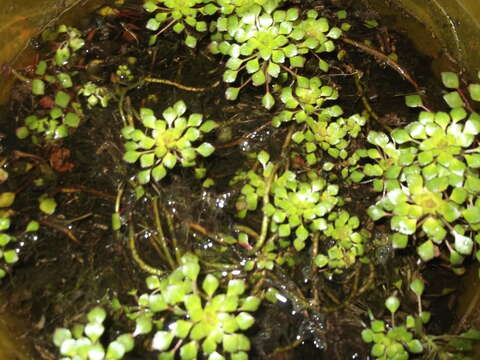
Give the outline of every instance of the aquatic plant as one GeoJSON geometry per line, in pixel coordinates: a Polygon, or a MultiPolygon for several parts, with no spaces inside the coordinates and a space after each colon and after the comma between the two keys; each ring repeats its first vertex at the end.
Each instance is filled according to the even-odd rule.
{"type": "Polygon", "coordinates": [[[480,331],[472,330],[456,335],[451,334],[433,335],[428,334],[425,327],[431,319],[431,314],[422,308],[422,298],[426,284],[419,278],[414,278],[409,285],[409,289],[415,296],[418,306],[418,313],[414,315],[408,313],[400,325],[397,313],[401,305],[400,299],[394,294],[385,299],[385,306],[391,314],[391,319],[389,324],[385,321],[372,318],[369,328],[363,330],[361,334],[363,341],[371,344],[371,354],[374,358],[389,360],[408,359],[412,356],[421,354],[426,358],[454,358],[471,359],[467,354],[471,350],[473,342],[480,340],[480,331]]]}
{"type": "Polygon", "coordinates": [[[70,91],[74,84],[72,78],[75,73],[67,71],[72,55],[84,46],[85,42],[81,36],[81,32],[75,28],[61,25],[54,31],[46,31],[43,35],[44,39],[58,42],[58,47],[55,52],[54,59],[45,59],[38,62],[35,69],[35,77],[31,79],[22,76],[22,80],[31,84],[32,94],[40,105],[35,108],[32,114],[26,117],[16,131],[17,137],[23,139],[32,136],[32,142],[39,143],[64,138],[70,134],[78,127],[83,116],[82,108],[70,91]]]}
{"type": "Polygon", "coordinates": [[[123,334],[119,336],[105,347],[102,343],[101,338],[105,331],[105,327],[104,322],[107,316],[106,311],[101,307],[95,307],[87,313],[87,324],[75,324],[71,329],[65,328],[57,328],[54,333],[53,337],[53,341],[62,356],[60,360],[68,360],[72,359],[81,360],[118,360],[123,358],[125,354],[133,350],[135,345],[133,336],[130,334],[123,334]]]}
{"type": "Polygon", "coordinates": [[[248,359],[248,352],[251,346],[250,341],[242,332],[250,328],[256,320],[250,313],[256,311],[260,304],[260,298],[253,296],[248,296],[246,292],[247,284],[244,279],[230,279],[226,285],[226,292],[222,292],[222,281],[211,273],[203,276],[198,258],[192,254],[186,254],[180,260],[180,266],[165,278],[151,276],[146,279],[147,286],[151,292],[143,294],[138,297],[138,305],[129,316],[137,322],[133,336],[150,334],[154,332],[152,340],[152,349],[159,352],[159,359],[173,359],[178,355],[182,359],[195,359],[202,353],[201,357],[211,359],[225,359],[227,355],[233,359],[248,359]],[[154,330],[154,326],[159,330],[154,330]]]}
{"type": "Polygon", "coordinates": [[[197,44],[197,38],[194,32],[203,32],[207,31],[207,23],[196,18],[202,15],[212,15],[217,12],[217,8],[212,2],[203,0],[145,0],[144,7],[147,12],[155,14],[147,21],[146,28],[157,33],[150,36],[150,45],[155,44],[159,35],[166,30],[171,27],[174,32],[179,33],[185,32],[185,44],[189,47],[194,48],[197,44]]]}
{"type": "Polygon", "coordinates": [[[2,192],[0,195],[0,279],[4,278],[13,265],[19,261],[20,259],[18,250],[14,247],[17,242],[18,237],[19,237],[26,233],[36,232],[39,228],[39,223],[36,221],[29,221],[24,231],[23,232],[19,231],[13,232],[12,218],[15,213],[12,208],[17,194],[13,192],[2,192]]]}
{"type": "Polygon", "coordinates": [[[187,110],[186,104],[181,100],[163,111],[161,118],[157,118],[152,109],[146,108],[140,109],[141,129],[130,124],[122,129],[122,136],[126,140],[125,147],[126,151],[123,158],[127,162],[132,164],[139,161],[143,170],[139,171],[137,175],[138,181],[142,184],[148,183],[152,177],[156,182],[167,176],[167,169],[173,169],[178,162],[184,167],[191,167],[196,165],[197,154],[207,158],[215,151],[214,147],[209,142],[204,142],[195,147],[192,143],[200,141],[204,135],[218,126],[212,119],[204,122],[202,114],[193,113],[187,118],[183,116],[187,110]]]}
{"type": "Polygon", "coordinates": [[[298,75],[295,89],[288,87],[282,89],[280,98],[287,109],[274,116],[272,120],[272,126],[279,127],[284,123],[288,123],[294,120],[298,125],[299,129],[293,134],[292,139],[296,144],[303,144],[306,162],[310,165],[315,165],[321,157],[316,150],[323,150],[334,158],[346,159],[348,155],[347,149],[350,143],[350,138],[356,138],[366,121],[362,115],[355,114],[347,118],[342,117],[343,111],[339,105],[323,106],[326,101],[332,101],[338,99],[338,91],[331,86],[323,85],[319,77],[307,78],[298,75]]]}
{"type": "MultiPolygon", "coordinates": [[[[460,265],[464,257],[472,254],[480,220],[480,214],[477,203],[477,195],[480,190],[480,183],[478,179],[478,170],[480,158],[474,139],[480,132],[480,116],[475,112],[469,112],[464,108],[465,104],[458,91],[453,91],[443,96],[452,109],[448,112],[421,111],[417,121],[410,123],[404,128],[395,129],[389,134],[371,131],[366,139],[377,148],[358,150],[350,161],[353,166],[349,178],[358,183],[366,178],[374,178],[374,190],[383,192],[382,198],[368,209],[369,215],[375,220],[389,216],[391,229],[399,233],[392,238],[394,248],[405,248],[408,244],[408,236],[415,234],[421,229],[426,238],[417,248],[417,252],[425,262],[437,256],[436,249],[441,243],[446,245],[452,265],[460,265]]],[[[456,86],[457,76],[443,74],[444,86],[456,86]]],[[[408,107],[422,106],[421,98],[406,99],[408,107]]]]}
{"type": "Polygon", "coordinates": [[[83,95],[86,99],[88,108],[91,108],[99,104],[101,107],[106,108],[108,105],[112,97],[112,95],[108,88],[103,86],[99,86],[92,81],[88,81],[78,90],[77,95],[83,95]]]}
{"type": "Polygon", "coordinates": [[[337,271],[335,272],[340,272],[344,269],[348,268],[354,264],[360,258],[366,259],[364,256],[365,252],[364,245],[365,241],[371,236],[365,229],[358,229],[360,225],[359,217],[351,216],[347,211],[343,210],[342,211],[330,213],[328,217],[328,225],[323,231],[324,238],[334,241],[333,245],[326,250],[325,254],[316,255],[313,262],[320,268],[328,267],[337,271]]]}
{"type": "MultiPolygon", "coordinates": [[[[296,7],[285,10],[275,10],[271,8],[265,10],[260,7],[255,7],[241,15],[233,14],[226,16],[220,16],[215,23],[217,32],[213,34],[210,49],[214,54],[221,54],[228,57],[226,64],[227,69],[224,73],[223,80],[230,85],[234,84],[245,70],[249,77],[237,87],[231,86],[226,90],[226,98],[232,100],[237,99],[239,91],[250,82],[255,86],[265,86],[265,94],[262,98],[262,105],[269,110],[276,103],[271,91],[272,79],[280,79],[290,75],[296,81],[297,75],[292,69],[303,67],[306,60],[305,55],[311,51],[315,53],[331,51],[335,48],[329,38],[338,38],[342,30],[335,31],[329,30],[328,20],[325,18],[317,19],[318,13],[314,11],[307,14],[308,19],[303,21],[299,19],[299,11],[296,7]],[[323,26],[313,29],[317,24],[310,25],[311,21],[316,22],[322,22],[323,26]],[[324,36],[325,40],[319,39],[320,35],[324,36]]],[[[326,62],[320,59],[320,66],[323,70],[327,70],[326,62]]]]}
{"type": "MultiPolygon", "coordinates": [[[[8,266],[12,265],[19,260],[17,253],[14,249],[7,249],[8,244],[15,241],[15,237],[11,236],[7,232],[10,227],[11,223],[10,217],[2,216],[0,219],[0,259],[8,266]]],[[[6,276],[7,273],[5,268],[0,268],[0,279],[6,276]]]]}

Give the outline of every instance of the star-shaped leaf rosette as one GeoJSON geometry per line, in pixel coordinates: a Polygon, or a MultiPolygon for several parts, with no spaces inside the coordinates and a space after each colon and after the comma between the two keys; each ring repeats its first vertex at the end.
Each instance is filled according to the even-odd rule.
{"type": "Polygon", "coordinates": [[[257,156],[258,161],[262,164],[262,169],[259,175],[253,170],[247,171],[246,182],[242,188],[241,193],[237,201],[238,217],[245,217],[248,211],[255,211],[261,202],[265,225],[262,228],[259,241],[254,245],[256,249],[262,248],[268,230],[281,240],[286,241],[292,236],[295,249],[299,251],[305,247],[305,243],[312,233],[327,228],[326,215],[330,213],[339,201],[337,185],[330,184],[313,172],[309,172],[306,176],[299,179],[296,174],[288,170],[280,174],[275,174],[279,166],[270,161],[270,155],[262,150],[257,156]]]}
{"type": "Polygon", "coordinates": [[[185,33],[185,43],[188,47],[195,48],[198,41],[196,33],[206,32],[208,28],[207,22],[200,19],[202,15],[214,15],[217,11],[217,7],[210,0],[148,0],[144,2],[144,9],[153,15],[146,24],[146,28],[154,32],[149,41],[150,45],[155,44],[159,35],[170,27],[175,33],[185,33]]]}
{"type": "Polygon", "coordinates": [[[153,333],[152,344],[152,349],[160,352],[158,359],[164,360],[177,358],[184,359],[197,359],[198,357],[207,359],[248,359],[248,352],[251,346],[249,339],[242,333],[248,329],[254,324],[255,320],[251,313],[257,310],[260,304],[260,298],[246,295],[247,284],[243,279],[232,279],[227,282],[225,292],[221,280],[212,274],[208,274],[200,281],[199,277],[200,267],[198,258],[191,254],[185,254],[180,261],[181,265],[167,277],[161,279],[156,276],[150,276],[147,280],[147,286],[152,292],[141,295],[138,299],[139,309],[129,314],[136,322],[135,336],[153,333]]]}
{"type": "Polygon", "coordinates": [[[178,101],[172,107],[168,107],[162,114],[162,118],[157,118],[152,109],[146,108],[140,109],[141,128],[130,125],[122,128],[122,135],[126,141],[125,146],[126,151],[123,158],[128,163],[134,163],[139,162],[142,169],[138,172],[137,177],[140,184],[146,184],[152,179],[158,181],[164,178],[167,174],[168,169],[173,169],[178,162],[184,167],[191,167],[196,165],[197,156],[208,157],[214,152],[214,146],[207,142],[201,142],[203,136],[218,126],[213,120],[204,121],[203,116],[197,113],[190,114],[187,118],[183,115],[188,111],[183,101],[178,101]],[[198,146],[193,144],[200,143],[198,146]]]}
{"type": "MultiPolygon", "coordinates": [[[[480,204],[478,197],[480,190],[480,183],[478,171],[480,167],[480,151],[474,138],[480,133],[480,114],[465,108],[464,95],[457,90],[448,93],[443,97],[451,109],[447,112],[420,111],[417,121],[411,123],[404,128],[395,129],[389,135],[374,131],[370,132],[367,140],[376,147],[358,150],[350,160],[353,165],[350,172],[350,179],[355,182],[360,182],[367,178],[373,179],[374,189],[384,194],[375,205],[369,207],[369,214],[374,221],[385,217],[390,218],[390,227],[396,232],[392,237],[393,247],[404,248],[408,245],[409,236],[416,234],[417,239],[423,239],[417,248],[418,255],[426,262],[439,255],[439,246],[444,244],[448,250],[451,265],[460,265],[465,257],[472,254],[475,242],[480,243],[480,204]]],[[[459,85],[455,74],[442,75],[446,88],[459,85]]],[[[407,107],[423,107],[420,97],[415,95],[406,99],[407,107]]],[[[480,252],[475,255],[480,259],[480,252]]]]}
{"type": "MultiPolygon", "coordinates": [[[[226,98],[232,100],[237,99],[240,90],[250,82],[255,86],[265,86],[265,94],[262,98],[262,105],[269,110],[276,103],[271,91],[272,80],[287,76],[298,77],[294,70],[303,67],[306,61],[306,54],[333,51],[335,47],[331,40],[340,37],[341,30],[337,28],[330,28],[326,18],[317,19],[318,12],[307,12],[308,20],[302,21],[299,17],[299,9],[293,8],[286,10],[275,10],[270,7],[255,6],[241,15],[234,14],[227,16],[221,16],[216,23],[217,33],[212,35],[211,51],[215,54],[219,53],[228,56],[226,65],[227,69],[224,73],[223,80],[231,85],[226,91],[226,98]],[[237,81],[242,76],[241,84],[236,87],[232,85],[237,81]],[[316,30],[317,22],[321,22],[322,26],[316,30]],[[240,74],[247,73],[246,79],[240,74]]],[[[328,64],[319,58],[319,67],[323,70],[328,70],[328,64]]]]}

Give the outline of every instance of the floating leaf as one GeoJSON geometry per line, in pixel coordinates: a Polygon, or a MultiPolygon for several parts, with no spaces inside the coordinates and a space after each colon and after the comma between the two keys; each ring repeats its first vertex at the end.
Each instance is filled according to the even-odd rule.
{"type": "Polygon", "coordinates": [[[426,262],[434,258],[435,256],[435,247],[432,241],[428,240],[423,243],[419,246],[417,247],[417,251],[418,255],[422,258],[422,260],[426,262]]]}
{"type": "Polygon", "coordinates": [[[170,332],[164,331],[157,331],[154,336],[153,339],[152,344],[152,348],[155,350],[162,351],[166,351],[170,346],[173,340],[174,336],[170,332]]]}
{"type": "Polygon", "coordinates": [[[400,305],[400,301],[398,297],[396,296],[391,296],[386,299],[385,304],[386,308],[393,314],[397,311],[400,305]]]}
{"type": "Polygon", "coordinates": [[[458,75],[452,72],[442,72],[441,74],[441,78],[444,85],[446,87],[451,89],[455,89],[459,88],[459,80],[458,75]]]}
{"type": "Polygon", "coordinates": [[[52,215],[55,211],[57,204],[55,200],[55,199],[48,197],[41,197],[39,200],[39,207],[41,211],[49,215],[52,215]]]}

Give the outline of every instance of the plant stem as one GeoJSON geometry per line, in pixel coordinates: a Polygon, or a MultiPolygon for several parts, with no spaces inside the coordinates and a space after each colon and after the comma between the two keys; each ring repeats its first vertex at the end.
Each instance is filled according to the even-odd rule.
{"type": "Polygon", "coordinates": [[[249,227],[244,225],[237,224],[233,226],[233,229],[236,230],[243,232],[249,235],[257,240],[260,236],[257,232],[249,227]]]}
{"type": "Polygon", "coordinates": [[[263,216],[261,230],[260,235],[252,251],[257,251],[261,249],[265,242],[268,232],[269,218],[266,214],[265,210],[268,205],[270,201],[270,190],[277,171],[280,165],[279,161],[272,170],[272,172],[266,182],[265,191],[263,198],[263,216]]]}
{"type": "Polygon", "coordinates": [[[397,72],[406,80],[412,84],[417,90],[420,88],[416,81],[414,80],[406,70],[397,63],[387,56],[379,51],[368,46],[346,37],[342,37],[339,39],[348,44],[356,47],[371,55],[372,55],[384,61],[392,68],[397,72]]]}
{"type": "Polygon", "coordinates": [[[141,258],[136,248],[135,243],[135,235],[134,228],[132,223],[129,224],[129,229],[128,236],[129,240],[128,244],[130,249],[132,253],[132,256],[135,261],[139,266],[141,269],[151,274],[157,275],[161,275],[165,272],[160,269],[151,266],[145,263],[141,258]]]}
{"type": "Polygon", "coordinates": [[[55,223],[49,221],[44,219],[39,220],[40,225],[41,224],[52,228],[58,231],[62,232],[70,239],[74,242],[78,244],[80,244],[80,242],[73,232],[68,229],[67,228],[55,223]]]}
{"type": "Polygon", "coordinates": [[[278,353],[289,351],[294,349],[300,345],[301,345],[304,340],[303,337],[300,337],[296,339],[296,340],[289,344],[285,346],[281,347],[277,347],[272,353],[270,357],[274,358],[278,358],[274,355],[280,354],[278,353]]]}
{"type": "Polygon", "coordinates": [[[175,256],[176,260],[179,265],[180,262],[181,254],[179,249],[178,244],[177,238],[175,232],[175,228],[173,222],[173,216],[165,209],[163,209],[163,211],[167,220],[167,225],[169,229],[171,236],[172,240],[172,244],[174,248],[175,256]]]}
{"type": "Polygon", "coordinates": [[[208,87],[203,88],[199,87],[193,87],[184,85],[170,80],[151,77],[146,77],[143,79],[145,82],[154,83],[158,83],[173,86],[186,91],[197,92],[202,92],[215,87],[219,85],[219,81],[216,82],[212,85],[208,87]]]}
{"type": "Polygon", "coordinates": [[[175,263],[170,253],[166,240],[163,230],[160,217],[158,205],[158,198],[153,198],[152,201],[154,216],[155,223],[158,236],[154,238],[160,241],[158,241],[161,247],[169,265],[172,270],[176,267],[175,263]]]}
{"type": "Polygon", "coordinates": [[[31,79],[21,74],[14,69],[12,68],[11,67],[10,71],[14,77],[21,81],[22,81],[28,84],[31,84],[31,79]]]}

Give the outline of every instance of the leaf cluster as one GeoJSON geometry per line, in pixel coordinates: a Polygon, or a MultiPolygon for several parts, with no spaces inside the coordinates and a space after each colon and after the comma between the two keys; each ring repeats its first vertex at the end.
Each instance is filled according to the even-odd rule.
{"type": "Polygon", "coordinates": [[[173,169],[178,162],[184,167],[191,167],[196,165],[197,156],[208,157],[213,153],[215,147],[206,141],[197,146],[193,144],[200,141],[204,135],[217,127],[215,121],[204,121],[203,116],[197,113],[190,114],[188,118],[184,116],[187,110],[186,104],[182,101],[178,101],[172,106],[164,110],[161,117],[157,118],[152,109],[146,108],[140,109],[141,127],[136,127],[130,124],[122,129],[122,136],[126,140],[125,147],[126,151],[123,158],[128,163],[134,163],[139,162],[142,170],[138,172],[137,177],[140,184],[147,184],[152,177],[156,182],[162,179],[167,175],[168,169],[173,169]]]}
{"type": "Polygon", "coordinates": [[[150,334],[153,330],[152,348],[160,352],[159,359],[174,359],[177,353],[180,359],[196,359],[199,354],[208,359],[225,359],[228,353],[229,358],[239,360],[248,359],[247,351],[251,348],[250,341],[242,332],[250,328],[254,322],[254,318],[250,313],[256,311],[260,304],[260,299],[254,296],[246,296],[246,282],[241,279],[233,279],[228,281],[225,292],[221,291],[222,285],[220,279],[212,274],[208,274],[199,282],[200,267],[198,258],[191,254],[185,254],[180,261],[181,265],[169,275],[162,279],[156,276],[147,277],[147,287],[153,292],[142,294],[138,299],[139,309],[129,315],[137,322],[134,336],[142,334],[150,334]]]}
{"type": "Polygon", "coordinates": [[[105,347],[102,343],[101,338],[105,331],[104,322],[107,316],[106,311],[100,307],[96,307],[87,314],[87,324],[75,324],[72,329],[64,328],[57,328],[54,333],[53,338],[53,342],[59,349],[62,356],[60,360],[118,360],[123,358],[125,354],[131,351],[135,347],[133,335],[129,334],[123,334],[119,336],[105,347]]]}
{"type": "MultiPolygon", "coordinates": [[[[350,160],[351,166],[349,178],[356,183],[371,178],[375,190],[383,193],[381,199],[367,211],[374,221],[384,217],[390,218],[390,227],[399,234],[392,237],[394,248],[405,248],[408,244],[408,237],[420,233],[424,240],[417,248],[417,252],[425,262],[436,256],[438,246],[447,242],[451,265],[461,265],[464,256],[472,255],[475,242],[479,243],[480,237],[477,232],[480,227],[480,203],[478,197],[480,190],[480,183],[478,169],[480,165],[480,155],[474,139],[480,132],[480,114],[466,110],[464,102],[448,100],[447,104],[454,107],[448,112],[421,111],[417,120],[402,128],[395,129],[389,134],[373,131],[369,133],[367,141],[376,147],[358,150],[350,160]]],[[[447,76],[448,81],[443,81],[449,86],[455,85],[451,76],[447,76]]],[[[412,106],[413,102],[411,98],[406,101],[412,106]]]]}

